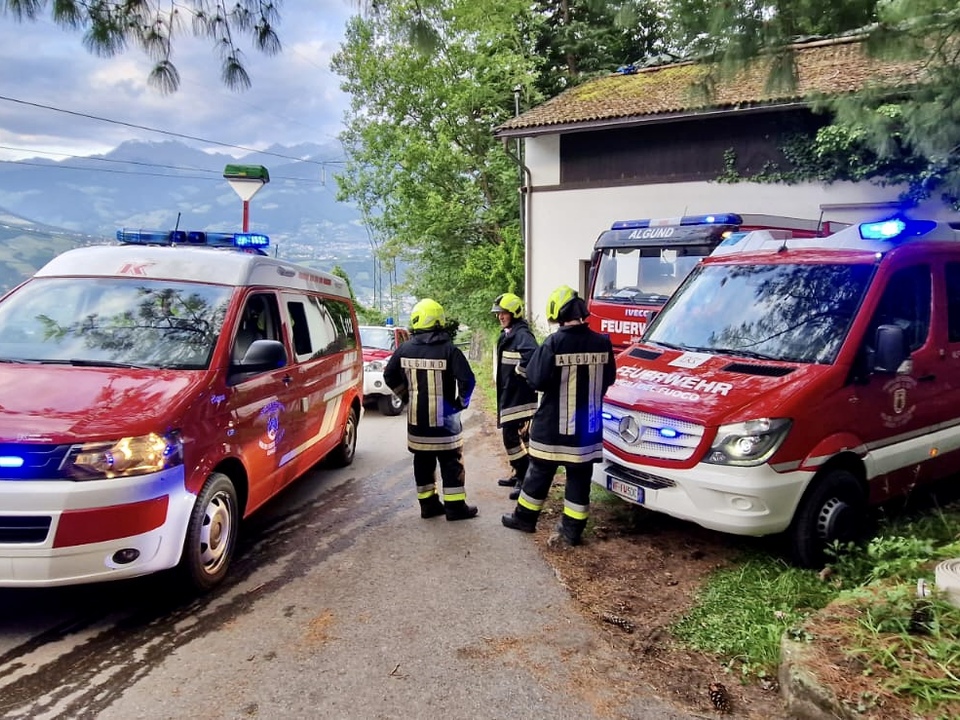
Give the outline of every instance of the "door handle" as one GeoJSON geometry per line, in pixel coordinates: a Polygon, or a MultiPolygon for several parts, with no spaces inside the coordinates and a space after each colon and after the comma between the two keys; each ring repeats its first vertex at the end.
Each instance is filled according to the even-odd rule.
{"type": "Polygon", "coordinates": [[[917,380],[919,382],[933,382],[936,378],[936,374],[928,374],[918,377],[917,380]]]}
{"type": "Polygon", "coordinates": [[[292,383],[293,379],[291,375],[287,374],[282,379],[282,381],[285,386],[289,386],[292,383]]]}

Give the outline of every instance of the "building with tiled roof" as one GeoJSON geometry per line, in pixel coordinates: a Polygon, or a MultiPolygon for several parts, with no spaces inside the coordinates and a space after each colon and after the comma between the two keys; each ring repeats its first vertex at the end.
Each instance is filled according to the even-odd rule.
{"type": "MultiPolygon", "coordinates": [[[[711,76],[709,67],[688,61],[638,69],[629,69],[582,83],[498,126],[494,134],[522,159],[523,226],[526,243],[526,298],[535,320],[552,289],[562,282],[586,291],[591,253],[598,234],[617,220],[728,212],[799,219],[814,227],[872,219],[894,212],[900,189],[852,182],[785,184],[717,181],[730,173],[731,158],[740,177],[748,177],[765,167],[789,165],[782,151],[784,140],[799,133],[809,134],[826,123],[826,118],[812,111],[815,100],[826,95],[855,92],[869,86],[900,87],[917,83],[921,71],[916,63],[879,61],[867,55],[860,37],[813,41],[792,47],[796,82],[789,87],[769,86],[771,57],[761,58],[733,77],[711,76]],[[712,83],[710,95],[700,89],[712,83]]],[[[947,211],[935,206],[920,211],[941,215],[947,211]]]]}

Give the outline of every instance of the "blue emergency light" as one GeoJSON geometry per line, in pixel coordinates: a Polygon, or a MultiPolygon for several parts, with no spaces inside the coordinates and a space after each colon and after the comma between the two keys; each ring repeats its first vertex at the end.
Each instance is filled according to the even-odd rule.
{"type": "Polygon", "coordinates": [[[126,244],[157,245],[167,245],[184,244],[223,248],[232,248],[262,250],[270,245],[269,237],[263,234],[255,233],[233,233],[177,230],[173,231],[137,230],[122,230],[117,231],[117,240],[126,244]]]}
{"type": "Polygon", "coordinates": [[[686,216],[670,218],[660,218],[619,221],[614,222],[611,227],[612,230],[632,229],[665,226],[722,225],[741,225],[743,221],[740,215],[730,213],[716,214],[686,216]]]}
{"type": "Polygon", "coordinates": [[[922,220],[910,220],[898,218],[892,218],[886,220],[859,224],[859,231],[861,238],[867,240],[893,240],[899,238],[914,237],[923,235],[933,230],[937,225],[936,221],[922,220]]]}

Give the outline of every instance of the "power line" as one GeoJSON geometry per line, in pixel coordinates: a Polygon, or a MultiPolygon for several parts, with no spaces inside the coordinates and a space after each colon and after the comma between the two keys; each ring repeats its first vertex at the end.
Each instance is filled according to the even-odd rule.
{"type": "MultiPolygon", "coordinates": [[[[0,160],[1,163],[56,169],[73,170],[93,172],[106,172],[118,174],[133,174],[137,175],[185,179],[222,180],[222,175],[221,171],[202,168],[167,165],[163,164],[138,161],[71,155],[72,154],[41,151],[30,151],[46,155],[61,156],[69,159],[118,164],[126,164],[150,168],[165,169],[187,172],[207,173],[213,177],[168,174],[164,173],[151,173],[101,168],[93,168],[59,164],[50,165],[26,160],[0,160]]],[[[271,179],[296,182],[317,182],[311,178],[298,178],[273,175],[271,179]]],[[[0,149],[4,149],[16,151],[27,151],[29,149],[0,145],[0,149]]],[[[324,184],[322,177],[320,184],[324,184]]]]}
{"type": "Polygon", "coordinates": [[[313,164],[322,166],[326,164],[341,164],[346,161],[339,160],[323,161],[311,160],[253,148],[227,143],[190,135],[112,119],[65,109],[1,95],[0,100],[31,107],[53,111],[73,116],[105,122],[121,126],[157,133],[168,136],[181,138],[228,148],[238,149],[246,152],[262,154],[296,162],[313,164]]]}

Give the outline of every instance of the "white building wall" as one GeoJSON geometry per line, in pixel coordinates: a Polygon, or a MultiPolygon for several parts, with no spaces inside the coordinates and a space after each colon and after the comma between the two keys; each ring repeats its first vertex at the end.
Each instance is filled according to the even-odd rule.
{"type": "MultiPolygon", "coordinates": [[[[566,284],[578,289],[580,261],[589,259],[596,237],[617,220],[715,213],[763,214],[818,220],[849,223],[868,221],[892,215],[899,188],[881,188],[868,183],[837,183],[826,186],[816,184],[786,185],[779,184],[694,182],[561,191],[545,189],[559,184],[559,135],[525,139],[525,162],[530,171],[533,189],[528,199],[526,275],[526,299],[529,316],[543,331],[547,329],[544,311],[548,295],[557,285],[566,284]]],[[[911,212],[916,217],[940,219],[958,219],[938,202],[911,212]]]]}

